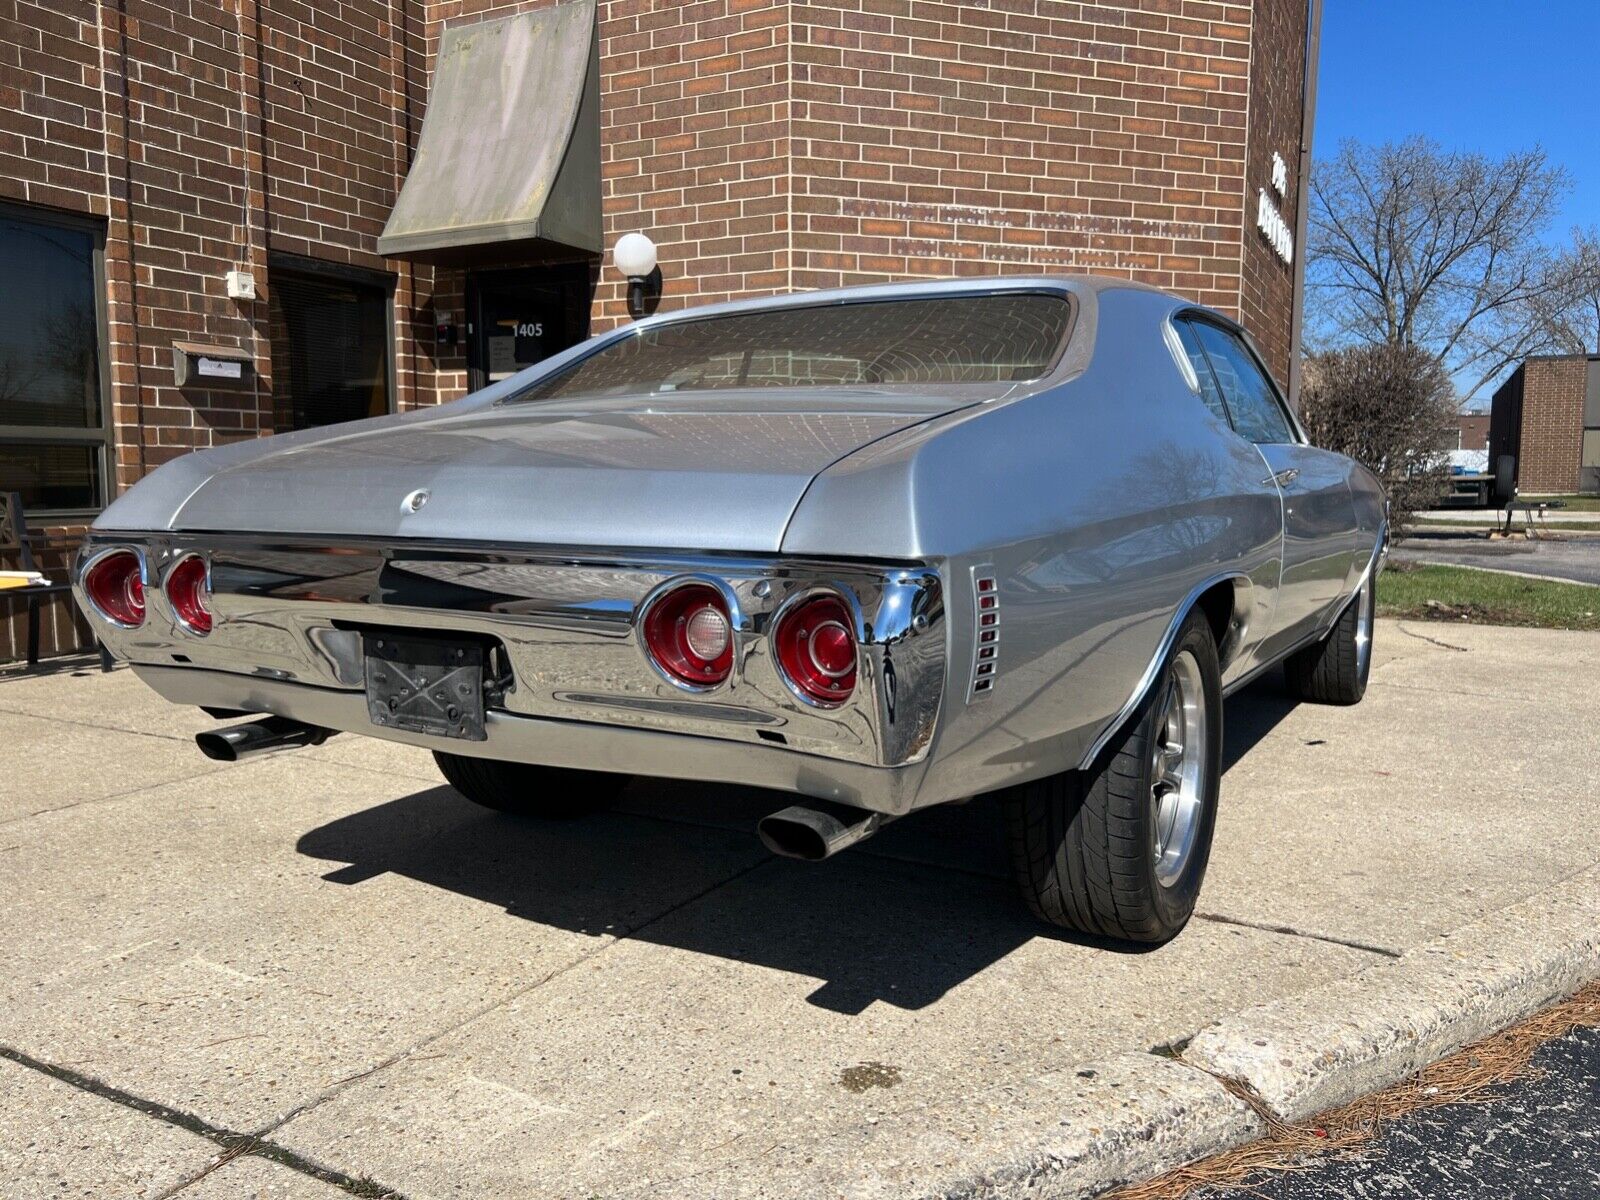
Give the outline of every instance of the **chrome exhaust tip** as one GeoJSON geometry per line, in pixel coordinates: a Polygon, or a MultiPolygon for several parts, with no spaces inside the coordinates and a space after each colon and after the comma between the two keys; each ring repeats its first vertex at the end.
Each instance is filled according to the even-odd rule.
{"type": "Polygon", "coordinates": [[[220,762],[235,762],[267,752],[321,744],[336,731],[303,723],[286,717],[268,716],[250,722],[196,734],[195,743],[206,757],[220,762]]]}
{"type": "Polygon", "coordinates": [[[793,806],[764,817],[758,824],[758,834],[768,850],[779,856],[812,862],[821,861],[870,837],[889,820],[883,814],[841,807],[828,811],[801,806],[793,806]]]}

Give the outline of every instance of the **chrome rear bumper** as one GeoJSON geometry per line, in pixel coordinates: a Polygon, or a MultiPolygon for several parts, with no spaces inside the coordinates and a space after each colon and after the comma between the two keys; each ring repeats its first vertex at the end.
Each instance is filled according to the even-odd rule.
{"type": "Polygon", "coordinates": [[[881,771],[922,763],[930,750],[945,688],[948,632],[940,576],[929,567],[523,549],[374,539],[333,544],[243,536],[163,534],[120,536],[90,534],[81,562],[115,545],[135,549],[144,563],[147,619],[136,629],[113,626],[78,597],[106,645],[169,698],[185,703],[277,713],[320,725],[492,757],[678,777],[750,782],[832,799],[846,799],[838,787],[883,794],[881,811],[896,811],[900,785],[804,781],[821,759],[881,771]],[[370,724],[365,705],[363,635],[385,630],[490,639],[502,649],[514,682],[494,708],[486,744],[405,737],[370,724]],[[677,687],[652,667],[637,632],[638,615],[650,595],[671,580],[692,576],[714,581],[728,599],[735,629],[735,667],[727,683],[703,693],[677,687]],[[785,682],[771,647],[770,628],[784,605],[820,587],[840,594],[852,613],[859,650],[859,682],[851,698],[834,708],[807,703],[785,682]],[[167,570],[191,553],[202,555],[208,564],[214,627],[200,637],[178,622],[161,589],[167,570]],[[753,749],[780,765],[765,765],[766,783],[750,774],[753,749]],[[671,736],[662,741],[603,737],[623,731],[671,736]],[[670,746],[674,763],[654,763],[651,748],[670,746]],[[681,749],[690,739],[722,744],[702,752],[681,749]]]}
{"type": "Polygon", "coordinates": [[[793,751],[769,744],[753,745],[720,739],[575,721],[538,718],[491,710],[486,719],[486,741],[464,741],[377,727],[370,723],[363,693],[315,687],[264,678],[245,678],[221,672],[134,664],[134,673],[163,697],[173,703],[274,714],[330,729],[354,732],[456,754],[580,769],[602,768],[619,773],[772,788],[897,816],[947,797],[918,796],[927,765],[925,761],[901,767],[871,767],[793,751]]]}

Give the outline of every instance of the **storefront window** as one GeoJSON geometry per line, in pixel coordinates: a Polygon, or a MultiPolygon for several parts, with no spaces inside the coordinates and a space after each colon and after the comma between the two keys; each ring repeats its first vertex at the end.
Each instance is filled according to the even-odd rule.
{"type": "Polygon", "coordinates": [[[42,511],[83,511],[98,509],[105,501],[106,428],[101,388],[99,294],[100,232],[90,224],[0,206],[0,293],[14,300],[0,325],[0,492],[19,492],[30,517],[42,511]]]}
{"type": "Polygon", "coordinates": [[[390,411],[389,346],[390,300],[386,285],[284,270],[273,266],[270,295],[274,390],[279,431],[308,428],[382,415],[390,411]]]}

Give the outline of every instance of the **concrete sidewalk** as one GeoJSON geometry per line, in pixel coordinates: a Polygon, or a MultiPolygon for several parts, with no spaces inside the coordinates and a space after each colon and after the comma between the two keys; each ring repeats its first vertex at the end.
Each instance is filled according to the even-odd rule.
{"type": "Polygon", "coordinates": [[[678,1195],[904,1194],[904,1179],[949,1193],[946,1177],[1008,1169],[1041,1126],[1094,1142],[1143,1134],[1119,1118],[1132,1095],[1156,1093],[1207,1133],[1168,1150],[1168,1162],[1249,1133],[1251,1114],[1186,1092],[1182,1077],[1215,1084],[1160,1054],[1244,1010],[1352,978],[1510,906],[1555,893],[1600,862],[1600,810],[1591,802],[1600,756],[1592,714],[1600,635],[1382,622],[1368,700],[1352,710],[1291,705],[1269,681],[1229,701],[1223,804],[1201,918],[1170,946],[1141,954],[1055,935],[1030,921],[1012,896],[991,803],[923,813],[819,867],[770,859],[751,832],[756,817],[785,801],[733,788],[637,782],[619,812],[565,825],[527,823],[477,810],[442,785],[426,753],[357,738],[227,768],[202,758],[187,739],[209,720],[163,704],[126,671],[1,677],[0,904],[8,930],[0,968],[0,1178],[5,1196],[335,1197],[382,1185],[408,1198],[678,1195]],[[255,1152],[213,1165],[244,1133],[255,1152]]]}

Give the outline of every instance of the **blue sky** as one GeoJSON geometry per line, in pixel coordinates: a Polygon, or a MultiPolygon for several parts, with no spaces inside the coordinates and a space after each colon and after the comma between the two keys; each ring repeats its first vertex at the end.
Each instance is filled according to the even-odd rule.
{"type": "Polygon", "coordinates": [[[1326,154],[1344,137],[1379,143],[1422,132],[1449,148],[1499,154],[1538,143],[1573,176],[1573,190],[1551,233],[1561,241],[1571,225],[1600,224],[1600,3],[1595,0],[1527,0],[1514,4],[1481,0],[1324,0],[1322,59],[1315,133],[1315,153],[1326,154]]]}

